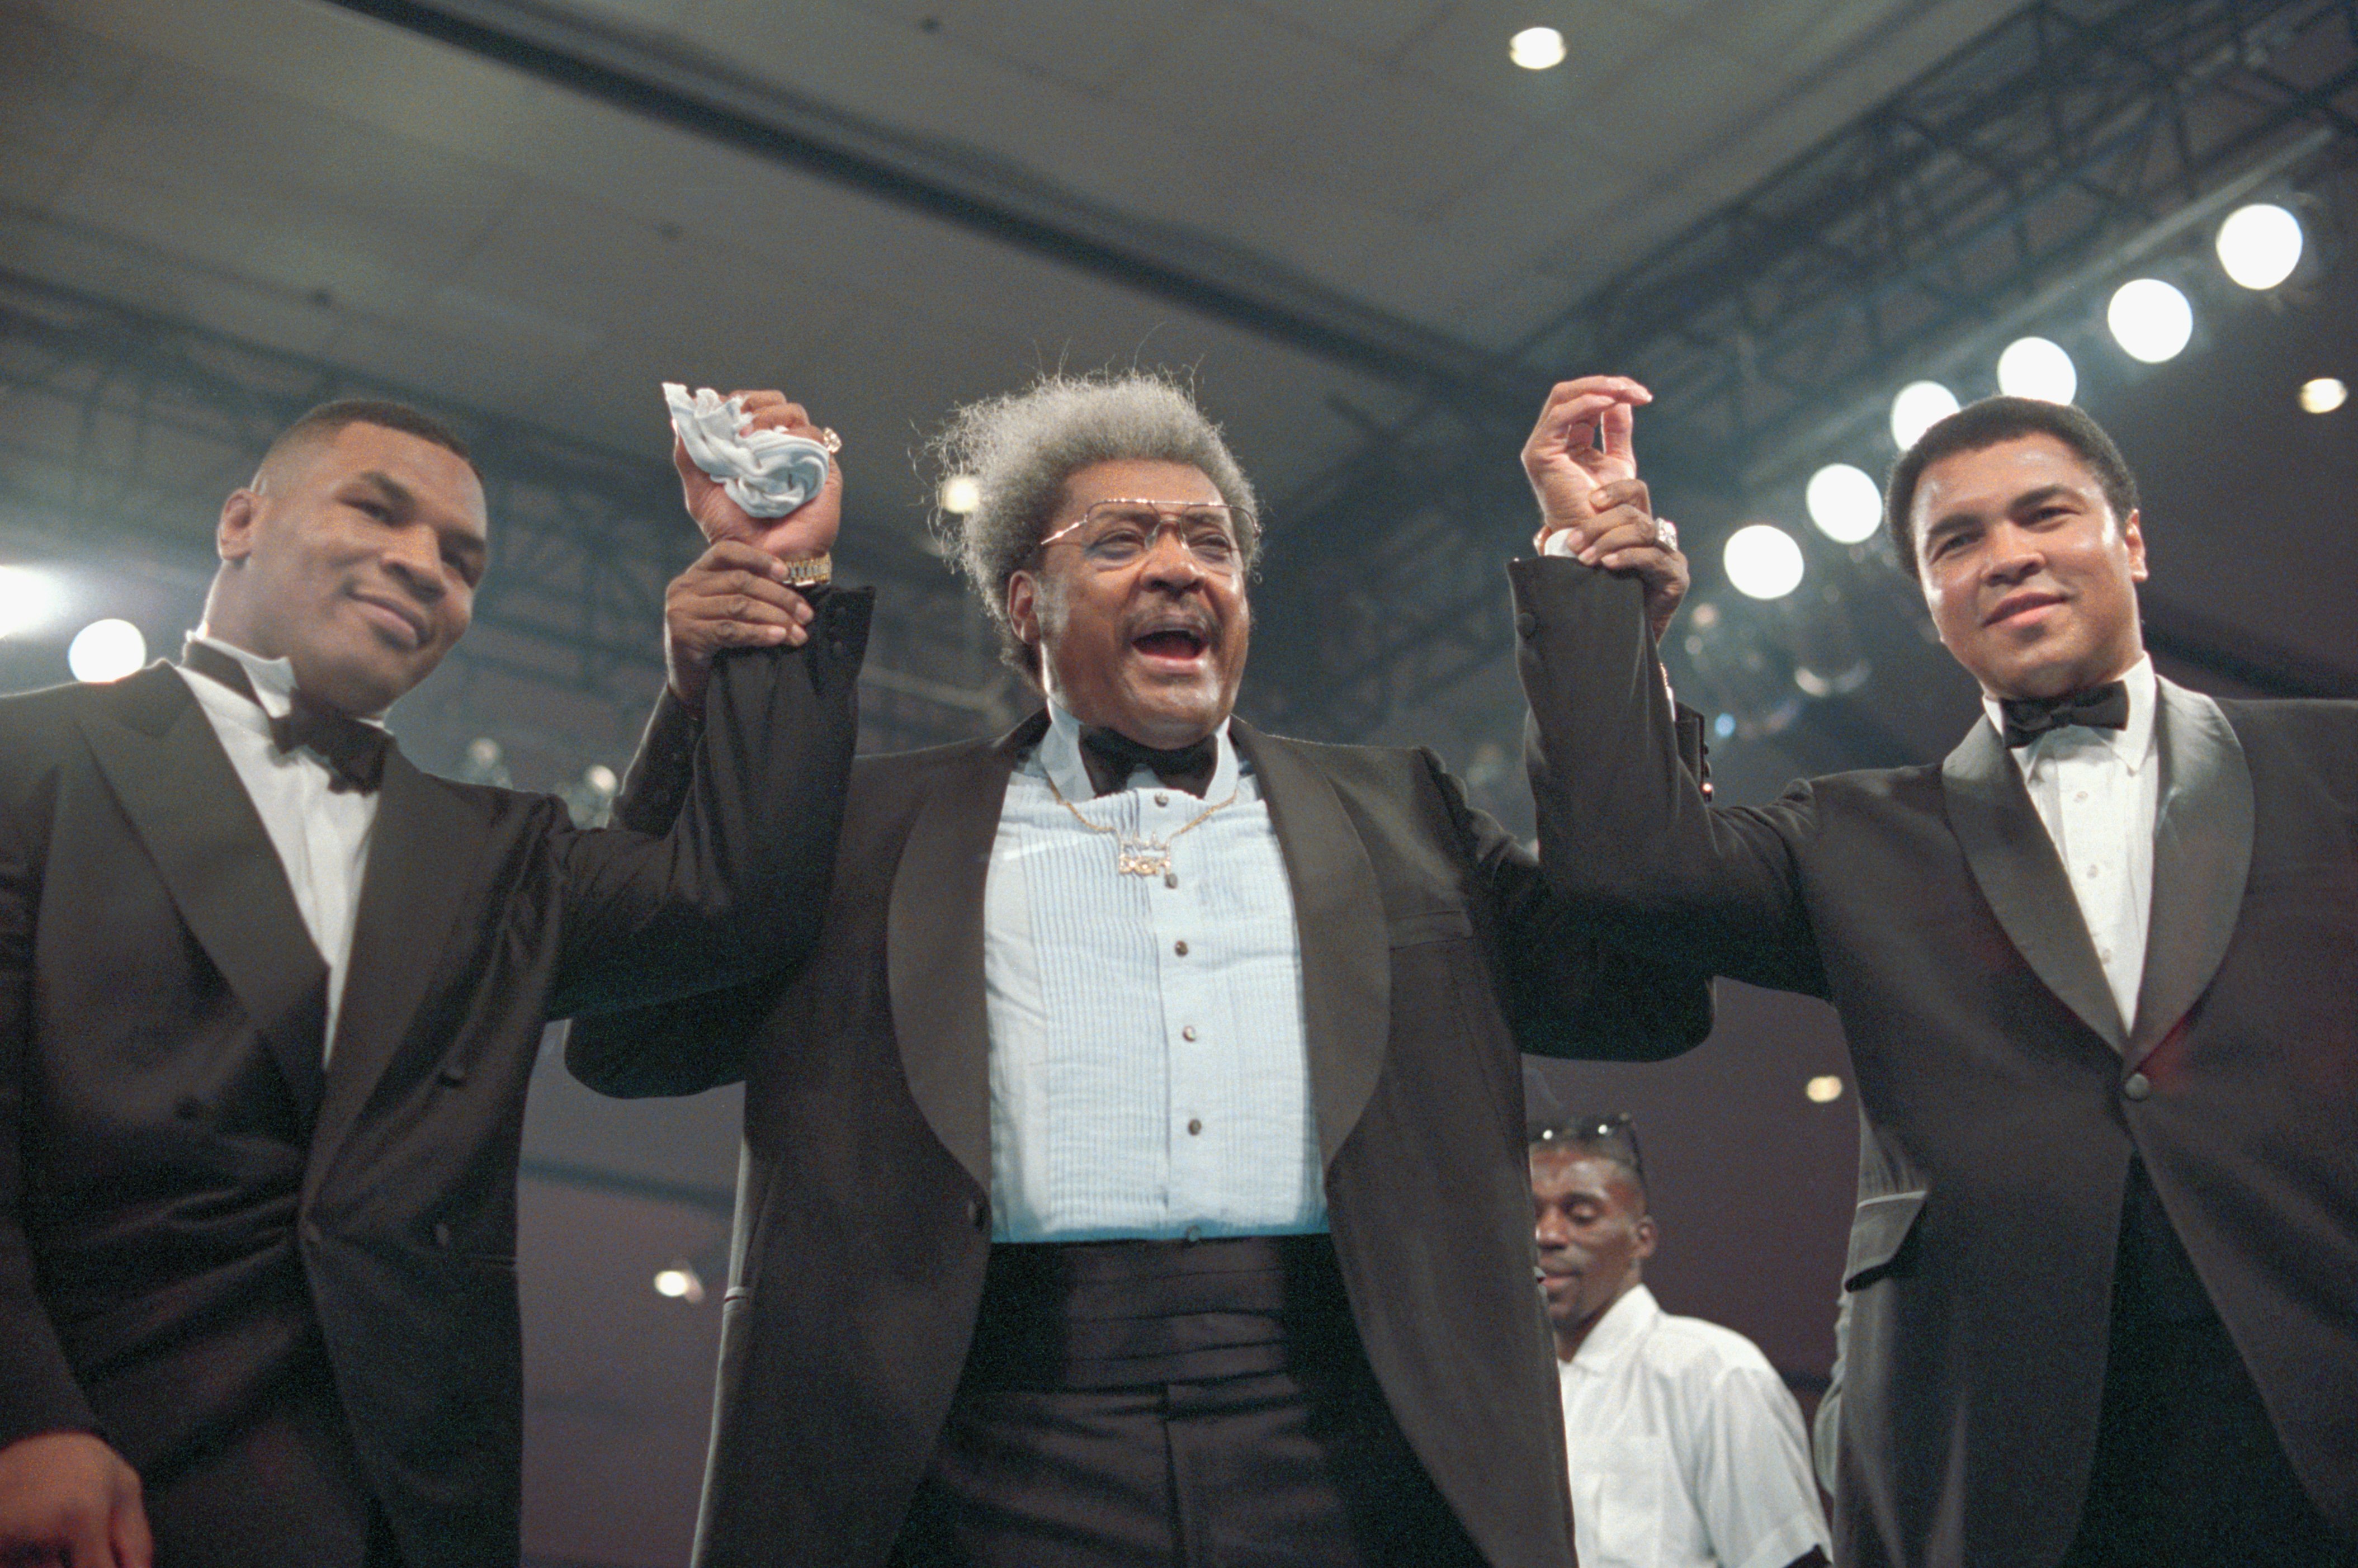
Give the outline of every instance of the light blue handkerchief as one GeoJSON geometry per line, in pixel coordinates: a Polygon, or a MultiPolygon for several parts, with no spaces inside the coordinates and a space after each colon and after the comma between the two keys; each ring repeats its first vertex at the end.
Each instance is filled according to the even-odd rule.
{"type": "Polygon", "coordinates": [[[745,416],[740,397],[724,398],[709,387],[698,390],[692,396],[682,384],[663,384],[672,422],[692,462],[722,486],[734,503],[752,517],[782,517],[796,510],[819,492],[829,472],[830,457],[824,445],[808,437],[773,429],[742,431],[745,416]]]}

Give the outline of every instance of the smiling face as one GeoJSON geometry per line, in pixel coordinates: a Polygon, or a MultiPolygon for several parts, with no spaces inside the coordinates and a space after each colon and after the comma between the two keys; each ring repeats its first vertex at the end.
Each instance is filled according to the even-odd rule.
{"type": "Polygon", "coordinates": [[[238,491],[225,503],[216,535],[222,568],[207,606],[207,631],[264,657],[287,657],[306,696],[353,714],[379,712],[430,673],[467,628],[485,560],[486,511],[481,486],[465,459],[433,442],[381,426],[355,422],[276,453],[251,489],[238,491]]]}
{"type": "Polygon", "coordinates": [[[2141,640],[2135,585],[2148,575],[2137,513],[2116,519],[2093,470],[2076,450],[2043,432],[1949,456],[1926,467],[1914,492],[1911,514],[1922,589],[1942,643],[1993,697],[2045,697],[2078,691],[2116,677],[2141,656],[2141,640]]]}
{"type": "Polygon", "coordinates": [[[1541,1292],[1561,1357],[1569,1358],[1599,1316],[1640,1281],[1642,1260],[1653,1254],[1659,1233],[1635,1182],[1617,1162],[1574,1146],[1533,1148],[1529,1156],[1541,1292]]]}
{"type": "MultiPolygon", "coordinates": [[[[1241,567],[1208,568],[1187,550],[1176,528],[1163,527],[1138,558],[1109,568],[1091,561],[1083,551],[1087,528],[1048,544],[1033,568],[1014,573],[1008,585],[1008,613],[1019,637],[1040,651],[1043,685],[1085,725],[1109,728],[1146,746],[1168,749],[1190,744],[1215,730],[1233,708],[1249,643],[1249,614],[1241,567]]],[[[1217,505],[1224,498],[1207,476],[1191,466],[1163,461],[1125,460],[1093,464],[1072,474],[1046,536],[1081,521],[1097,502],[1145,499],[1168,507],[1217,505]]]]}

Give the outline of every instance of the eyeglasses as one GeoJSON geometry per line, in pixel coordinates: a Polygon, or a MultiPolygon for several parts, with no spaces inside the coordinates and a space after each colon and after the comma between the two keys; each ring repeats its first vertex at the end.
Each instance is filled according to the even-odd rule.
{"type": "Polygon", "coordinates": [[[1623,1164],[1642,1182],[1644,1178],[1641,1155],[1632,1117],[1625,1111],[1606,1115],[1587,1117],[1573,1122],[1555,1123],[1531,1130],[1526,1140],[1533,1147],[1562,1144],[1590,1150],[1623,1164]]]}
{"type": "Polygon", "coordinates": [[[1238,571],[1243,556],[1238,535],[1252,524],[1249,511],[1224,503],[1166,503],[1146,499],[1109,499],[1091,503],[1079,519],[1044,536],[1039,544],[1043,550],[1070,535],[1087,561],[1098,571],[1125,569],[1145,557],[1167,529],[1176,535],[1184,551],[1206,571],[1228,575],[1238,571]]]}

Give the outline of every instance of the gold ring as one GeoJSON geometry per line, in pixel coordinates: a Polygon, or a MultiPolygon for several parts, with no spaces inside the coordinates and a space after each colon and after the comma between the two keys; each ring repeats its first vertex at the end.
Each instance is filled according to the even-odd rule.
{"type": "Polygon", "coordinates": [[[817,440],[830,455],[839,453],[843,444],[841,438],[832,427],[822,427],[817,434],[817,440]]]}

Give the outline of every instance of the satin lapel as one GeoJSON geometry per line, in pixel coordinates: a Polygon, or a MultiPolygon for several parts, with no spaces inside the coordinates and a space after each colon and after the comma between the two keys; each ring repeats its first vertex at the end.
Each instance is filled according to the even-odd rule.
{"type": "Polygon", "coordinates": [[[92,752],[185,922],[262,1036],[306,1112],[318,1105],[328,973],[304,924],[280,858],[204,710],[176,671],[160,664],[129,678],[107,696],[107,712],[85,714],[81,724],[92,752]]]}
{"type": "MultiPolygon", "coordinates": [[[[306,1202],[314,1194],[408,1030],[460,911],[478,884],[473,874],[484,860],[486,823],[449,788],[425,774],[397,751],[388,753],[370,842],[333,1052],[330,1054],[325,1094],[307,1179],[306,1202]]],[[[477,912],[492,919],[499,912],[477,912]]]]}
{"type": "Polygon", "coordinates": [[[888,983],[894,1033],[909,1089],[933,1131],[987,1195],[991,1168],[988,1018],[984,975],[984,915],[986,881],[1007,788],[1018,754],[1045,732],[1047,716],[1042,711],[972,759],[969,765],[938,777],[918,808],[893,873],[886,921],[888,983]]]}
{"type": "Polygon", "coordinates": [[[1332,784],[1296,745],[1235,720],[1229,732],[1238,750],[1253,765],[1280,843],[1292,890],[1303,977],[1304,1024],[1323,1161],[1330,1165],[1368,1105],[1383,1063],[1390,1029],[1390,946],[1384,903],[1371,861],[1332,784]]]}
{"type": "Polygon", "coordinates": [[[2117,1053],[2125,1047],[2125,1029],[2060,860],[2017,767],[1994,728],[1984,718],[1942,764],[1943,794],[1952,827],[1979,886],[2009,939],[2041,981],[2117,1053]]]}
{"type": "Polygon", "coordinates": [[[2136,1018],[2125,1054],[2131,1065],[2143,1059],[2196,1003],[2218,968],[2237,924],[2250,864],[2255,819],[2252,780],[2241,744],[2221,709],[2212,699],[2163,680],[2158,683],[2157,744],[2160,771],[2154,849],[2152,899],[2136,1018]]]}

